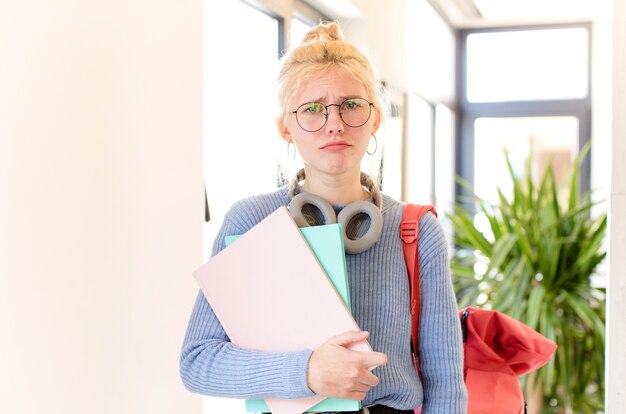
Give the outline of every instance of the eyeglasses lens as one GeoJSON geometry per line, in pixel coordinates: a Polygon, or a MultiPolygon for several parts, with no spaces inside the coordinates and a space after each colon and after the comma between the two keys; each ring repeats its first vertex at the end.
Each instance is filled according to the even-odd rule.
{"type": "Polygon", "coordinates": [[[335,106],[339,107],[339,114],[342,120],[347,126],[354,127],[359,127],[363,125],[368,121],[371,114],[371,104],[367,100],[360,98],[352,98],[344,100],[340,105],[333,104],[327,105],[315,102],[307,103],[300,106],[295,112],[297,121],[301,128],[309,132],[314,132],[323,128],[326,123],[330,107],[335,106]]]}

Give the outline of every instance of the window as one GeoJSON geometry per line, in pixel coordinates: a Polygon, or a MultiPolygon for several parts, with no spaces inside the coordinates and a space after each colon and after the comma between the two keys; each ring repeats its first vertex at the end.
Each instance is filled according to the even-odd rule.
{"type": "MultiPolygon", "coordinates": [[[[403,195],[403,169],[405,164],[403,147],[405,147],[404,137],[404,133],[406,113],[406,94],[403,93],[390,87],[386,87],[389,103],[388,111],[385,117],[385,122],[381,123],[380,127],[377,133],[378,148],[377,151],[382,151],[380,162],[379,180],[381,191],[397,199],[402,199],[403,195]]],[[[372,166],[362,169],[370,173],[372,166]]],[[[365,159],[371,158],[366,156],[365,159]]]]}
{"type": "Polygon", "coordinates": [[[587,96],[589,79],[588,34],[585,28],[566,28],[568,29],[522,30],[524,31],[474,33],[467,35],[467,99],[471,102],[497,102],[515,100],[581,99],[587,96]]]}
{"type": "Polygon", "coordinates": [[[434,108],[425,100],[417,95],[413,94],[408,97],[407,141],[406,150],[409,161],[407,165],[407,200],[420,204],[429,204],[434,202],[433,186],[434,178],[433,170],[434,138],[434,108]]]}
{"type": "MultiPolygon", "coordinates": [[[[287,185],[291,180],[303,166],[303,161],[299,154],[296,150],[295,160],[290,160],[287,153],[286,144],[281,140],[279,144],[285,146],[279,153],[280,155],[278,159],[277,184],[279,186],[287,185]]],[[[306,33],[313,25],[295,17],[290,20],[288,38],[290,47],[294,47],[300,44],[306,33]]]]}
{"type": "Polygon", "coordinates": [[[409,90],[413,91],[433,103],[445,102],[449,104],[453,102],[455,94],[454,86],[455,82],[454,65],[455,59],[455,34],[428,1],[408,1],[407,6],[407,36],[408,40],[406,54],[409,77],[409,90]]]}
{"type": "Polygon", "coordinates": [[[545,167],[551,162],[554,168],[557,185],[563,182],[569,166],[577,154],[578,128],[577,117],[567,116],[560,117],[523,117],[501,118],[480,118],[475,121],[475,145],[474,164],[475,190],[478,196],[493,203],[498,203],[497,187],[502,189],[505,196],[512,196],[512,184],[506,172],[507,168],[503,154],[505,149],[509,152],[509,158],[516,175],[520,177],[525,174],[525,161],[531,154],[534,161],[532,168],[531,175],[535,180],[539,179],[545,167]]]}
{"type": "Polygon", "coordinates": [[[455,77],[454,68],[456,45],[455,33],[428,1],[408,2],[407,25],[407,49],[408,85],[409,91],[405,110],[406,118],[405,177],[403,199],[411,202],[424,204],[435,203],[441,215],[453,205],[455,112],[452,108],[455,101],[455,77]]]}
{"type": "Polygon", "coordinates": [[[279,172],[284,171],[290,178],[298,168],[299,161],[287,163],[286,145],[280,137],[274,121],[279,112],[277,97],[277,60],[287,44],[285,29],[286,21],[290,23],[289,37],[292,44],[298,45],[313,21],[318,21],[324,17],[313,8],[302,1],[292,0],[288,2],[291,7],[269,7],[274,3],[261,0],[217,0],[204,4],[204,89],[203,96],[204,108],[204,175],[211,216],[215,219],[206,225],[204,235],[205,256],[209,256],[218,225],[227,209],[238,199],[257,193],[270,191],[285,183],[279,172]],[[231,36],[237,33],[254,33],[253,36],[231,36]],[[216,20],[215,15],[228,17],[216,20]],[[286,15],[290,10],[294,15],[286,15]]]}
{"type": "Polygon", "coordinates": [[[209,254],[222,216],[234,201],[251,194],[271,190],[276,187],[277,159],[278,146],[282,141],[278,135],[274,120],[278,112],[275,88],[277,49],[279,34],[279,19],[268,15],[240,1],[223,0],[213,2],[205,8],[204,54],[205,58],[203,105],[204,135],[204,173],[211,215],[219,219],[208,223],[205,235],[205,255],[209,254]],[[254,33],[254,36],[232,36],[236,31],[254,33]],[[214,19],[215,14],[230,17],[227,19],[214,19]]]}
{"type": "MultiPolygon", "coordinates": [[[[513,161],[523,167],[523,160],[532,153],[537,165],[536,169],[541,170],[551,159],[557,169],[559,163],[568,165],[585,143],[589,140],[591,115],[589,59],[590,55],[589,24],[576,24],[529,27],[519,27],[461,30],[460,35],[460,116],[457,140],[457,174],[473,184],[479,195],[492,201],[497,187],[506,188],[509,184],[500,180],[508,176],[502,149],[507,148],[513,161]]],[[[581,191],[589,191],[589,160],[582,167],[581,191]]],[[[457,198],[468,194],[464,188],[456,186],[457,198]]]]}
{"type": "Polygon", "coordinates": [[[439,209],[441,215],[446,211],[452,211],[454,203],[454,187],[455,179],[454,175],[455,155],[455,149],[454,145],[455,141],[455,113],[448,107],[442,104],[438,104],[435,108],[435,126],[434,149],[434,203],[439,209]]]}
{"type": "Polygon", "coordinates": [[[311,27],[311,25],[297,18],[292,18],[290,26],[290,32],[289,36],[290,42],[290,47],[293,47],[299,45],[307,32],[311,27]]]}
{"type": "Polygon", "coordinates": [[[407,101],[406,118],[406,127],[407,138],[404,149],[407,158],[406,169],[405,199],[419,204],[433,204],[437,206],[441,214],[452,209],[454,202],[454,125],[455,119],[454,112],[447,106],[443,104],[434,104],[415,94],[410,94],[407,101]]]}

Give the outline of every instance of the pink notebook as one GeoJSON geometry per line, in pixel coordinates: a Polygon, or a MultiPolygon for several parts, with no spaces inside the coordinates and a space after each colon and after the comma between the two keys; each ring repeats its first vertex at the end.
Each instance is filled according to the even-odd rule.
{"type": "MultiPolygon", "coordinates": [[[[331,337],[347,331],[360,329],[343,302],[285,207],[281,207],[223,250],[193,273],[208,301],[232,342],[240,347],[265,351],[296,351],[306,348],[315,349],[331,337]]],[[[290,399],[267,398],[266,403],[273,414],[301,414],[321,401],[326,397],[314,396],[306,398],[290,399]]],[[[359,351],[371,351],[369,344],[364,341],[353,345],[351,349],[359,351]]]]}

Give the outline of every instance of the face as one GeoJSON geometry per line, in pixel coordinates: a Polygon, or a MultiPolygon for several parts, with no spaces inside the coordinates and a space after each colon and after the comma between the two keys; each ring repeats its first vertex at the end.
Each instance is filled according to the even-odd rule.
{"type": "MultiPolygon", "coordinates": [[[[377,131],[380,120],[377,108],[372,108],[369,120],[361,126],[353,127],[346,125],[340,116],[338,106],[331,106],[327,108],[328,116],[326,123],[320,130],[313,132],[308,132],[301,128],[297,122],[295,114],[289,113],[280,129],[283,139],[288,142],[292,139],[297,148],[298,152],[304,161],[308,177],[319,174],[326,175],[359,174],[361,160],[367,150],[370,138],[377,131]]],[[[317,102],[324,105],[335,104],[339,105],[348,98],[362,98],[370,100],[362,83],[336,67],[305,81],[288,108],[288,112],[294,111],[304,103],[317,102]]],[[[348,115],[344,114],[346,120],[348,115]]]]}

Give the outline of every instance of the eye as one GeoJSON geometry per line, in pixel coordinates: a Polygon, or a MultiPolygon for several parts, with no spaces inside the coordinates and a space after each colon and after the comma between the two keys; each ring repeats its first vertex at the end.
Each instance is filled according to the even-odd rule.
{"type": "Polygon", "coordinates": [[[347,110],[353,110],[358,109],[364,106],[364,100],[362,99],[357,98],[353,99],[349,99],[344,102],[342,106],[347,110]]]}
{"type": "Polygon", "coordinates": [[[312,102],[314,103],[307,103],[301,106],[301,108],[299,112],[305,114],[323,114],[325,111],[325,106],[320,103],[312,102]]]}

